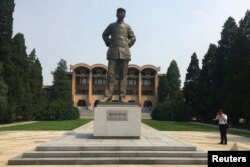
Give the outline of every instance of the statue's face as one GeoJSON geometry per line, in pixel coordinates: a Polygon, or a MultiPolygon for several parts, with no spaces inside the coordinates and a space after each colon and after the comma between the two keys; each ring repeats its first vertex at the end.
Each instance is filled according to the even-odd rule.
{"type": "Polygon", "coordinates": [[[124,19],[125,15],[125,12],[123,11],[118,11],[116,15],[118,20],[120,21],[124,19]]]}

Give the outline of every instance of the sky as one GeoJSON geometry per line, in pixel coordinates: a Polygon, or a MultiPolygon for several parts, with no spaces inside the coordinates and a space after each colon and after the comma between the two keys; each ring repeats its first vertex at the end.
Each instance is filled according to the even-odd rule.
{"type": "Polygon", "coordinates": [[[141,66],[149,64],[162,68],[159,73],[166,73],[169,66],[172,60],[176,61],[180,71],[182,86],[184,82],[187,70],[192,55],[195,51],[198,57],[200,69],[202,65],[202,60],[208,49],[210,42],[217,45],[220,38],[223,25],[229,16],[233,17],[237,23],[243,18],[247,10],[250,9],[250,0],[15,0],[15,10],[13,16],[13,36],[19,32],[24,34],[28,55],[35,47],[37,56],[41,63],[43,70],[43,85],[51,85],[53,81],[53,77],[51,73],[57,67],[57,63],[62,59],[66,60],[68,66],[80,63],[85,63],[91,65],[98,63],[107,65],[106,55],[107,49],[102,39],[102,34],[105,28],[111,23],[116,21],[116,9],[122,7],[126,9],[125,23],[129,24],[133,30],[136,36],[136,43],[131,49],[132,58],[129,64],[135,64],[141,66]]]}

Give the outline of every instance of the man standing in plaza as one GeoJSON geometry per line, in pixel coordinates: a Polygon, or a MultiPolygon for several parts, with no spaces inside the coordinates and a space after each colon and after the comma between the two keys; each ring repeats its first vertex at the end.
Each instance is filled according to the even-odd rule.
{"type": "Polygon", "coordinates": [[[113,23],[110,24],[105,30],[102,35],[104,41],[107,47],[109,47],[108,51],[107,52],[108,68],[108,72],[105,95],[104,99],[100,101],[102,102],[111,101],[114,91],[116,80],[118,80],[118,84],[119,90],[118,89],[119,97],[119,101],[120,101],[124,102],[126,93],[127,81],[128,64],[131,59],[130,49],[128,48],[132,47],[136,40],[134,33],[128,24],[124,23],[125,13],[126,15],[126,10],[122,8],[118,8],[116,13],[117,21],[113,23]]]}
{"type": "Polygon", "coordinates": [[[223,144],[227,145],[227,131],[228,125],[227,120],[228,118],[226,114],[224,114],[222,109],[220,109],[215,119],[216,120],[220,121],[219,122],[219,126],[221,141],[217,144],[223,144]]]}

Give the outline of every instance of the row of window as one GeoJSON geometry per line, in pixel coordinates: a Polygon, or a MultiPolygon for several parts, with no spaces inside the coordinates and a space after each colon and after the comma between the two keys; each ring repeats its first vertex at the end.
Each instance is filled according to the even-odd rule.
{"type": "MultiPolygon", "coordinates": [[[[76,69],[75,73],[78,74],[83,74],[88,75],[90,72],[90,70],[83,68],[78,68],[80,69],[76,69]]],[[[93,75],[105,75],[106,73],[106,71],[101,69],[102,68],[99,68],[93,71],[93,75]]],[[[155,75],[155,71],[151,70],[145,70],[141,72],[142,75],[149,76],[153,76],[155,75]]],[[[139,75],[139,71],[135,70],[128,70],[128,75],[139,75]]]]}
{"type": "MultiPolygon", "coordinates": [[[[105,85],[106,83],[106,79],[102,78],[94,78],[93,80],[93,84],[96,85],[105,85]]],[[[142,81],[142,85],[146,86],[150,86],[154,85],[154,79],[143,79],[142,81]]],[[[77,84],[84,85],[88,84],[88,78],[84,78],[80,77],[82,78],[77,78],[77,84]]],[[[138,85],[138,80],[136,79],[129,79],[127,80],[128,84],[129,85],[133,86],[134,85],[138,85]]]]}
{"type": "MultiPolygon", "coordinates": [[[[93,93],[95,95],[104,95],[105,91],[106,90],[95,90],[94,88],[93,93]]],[[[142,95],[154,95],[154,91],[148,90],[142,90],[142,95]]],[[[127,90],[126,94],[129,95],[138,95],[138,90],[127,90]]],[[[75,93],[78,94],[83,94],[88,95],[88,90],[85,90],[77,89],[75,93]]],[[[118,95],[118,91],[116,91],[115,90],[114,95],[118,95]]]]}

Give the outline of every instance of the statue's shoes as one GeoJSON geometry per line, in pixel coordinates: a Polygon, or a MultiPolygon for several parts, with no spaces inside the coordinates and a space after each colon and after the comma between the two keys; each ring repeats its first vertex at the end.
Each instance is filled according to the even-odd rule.
{"type": "Polygon", "coordinates": [[[99,101],[101,102],[107,102],[112,100],[112,97],[103,97],[105,98],[99,101]]]}
{"type": "Polygon", "coordinates": [[[121,102],[126,103],[127,103],[127,100],[126,102],[125,97],[122,97],[121,100],[121,102]]]}

